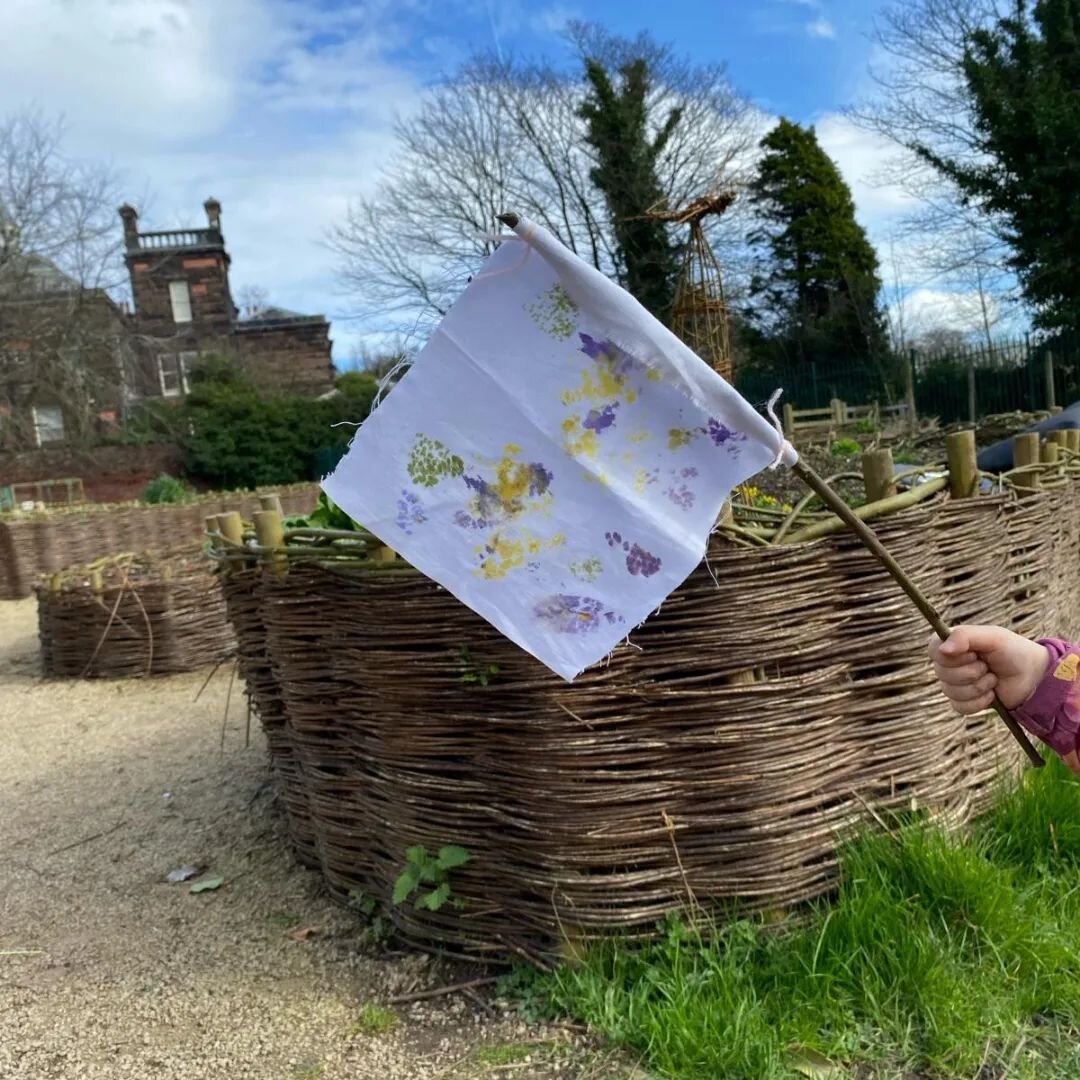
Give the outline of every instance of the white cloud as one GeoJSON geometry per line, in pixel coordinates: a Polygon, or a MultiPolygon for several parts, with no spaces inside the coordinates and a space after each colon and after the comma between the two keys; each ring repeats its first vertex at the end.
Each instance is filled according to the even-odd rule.
{"type": "Polygon", "coordinates": [[[813,38],[824,39],[832,39],[836,37],[836,30],[832,23],[825,17],[821,16],[807,24],[805,28],[808,35],[813,38]]]}
{"type": "MultiPolygon", "coordinates": [[[[203,199],[213,194],[223,202],[223,226],[230,252],[234,291],[248,284],[265,285],[276,305],[333,316],[337,298],[333,256],[321,244],[329,226],[341,217],[348,198],[369,191],[392,146],[394,114],[414,108],[422,89],[414,76],[391,57],[409,41],[410,0],[368,2],[329,11],[305,0],[93,0],[0,0],[0,39],[20,44],[6,51],[0,70],[0,98],[6,111],[35,106],[47,115],[64,114],[69,152],[112,162],[125,178],[125,197],[141,201],[144,228],[167,228],[200,223],[203,199]]],[[[337,358],[347,357],[358,334],[347,322],[332,326],[337,358]]]]}
{"type": "MultiPolygon", "coordinates": [[[[916,288],[907,293],[902,300],[890,306],[889,316],[891,324],[903,328],[905,338],[911,341],[932,330],[953,330],[968,334],[979,333],[983,327],[982,301],[976,291],[950,291],[927,288],[916,288]]],[[[988,296],[986,317],[992,327],[998,320],[1000,314],[994,298],[988,296]]]]}
{"type": "Polygon", "coordinates": [[[897,157],[897,146],[882,137],[858,127],[845,115],[829,112],[818,118],[814,125],[821,146],[837,165],[845,180],[851,188],[859,221],[880,240],[901,215],[914,209],[914,201],[900,186],[887,180],[888,169],[897,157]]]}

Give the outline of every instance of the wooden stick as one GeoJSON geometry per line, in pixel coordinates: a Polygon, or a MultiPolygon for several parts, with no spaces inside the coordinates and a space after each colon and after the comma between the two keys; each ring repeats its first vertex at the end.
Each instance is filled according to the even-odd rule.
{"type": "Polygon", "coordinates": [[[490,985],[498,981],[498,976],[477,978],[457,983],[441,985],[430,989],[397,995],[387,999],[387,1004],[392,1005],[404,1004],[451,994],[473,989],[480,986],[490,985]]]}
{"type": "MultiPolygon", "coordinates": [[[[885,568],[926,619],[941,640],[946,640],[952,631],[938,612],[899,565],[873,532],[856,514],[810,467],[800,460],[792,467],[792,471],[818,495],[829,509],[841,519],[885,568]]],[[[995,695],[993,707],[1024,751],[1032,765],[1042,768],[1044,761],[1014,717],[995,695]]]]}
{"type": "MultiPolygon", "coordinates": [[[[944,489],[948,483],[947,478],[941,477],[889,498],[873,503],[868,503],[852,511],[821,478],[817,477],[833,498],[839,500],[848,514],[862,521],[872,519],[915,504],[944,489]]],[[[841,531],[848,522],[834,511],[834,515],[804,528],[790,535],[785,542],[790,544],[805,543],[841,531]]]]}

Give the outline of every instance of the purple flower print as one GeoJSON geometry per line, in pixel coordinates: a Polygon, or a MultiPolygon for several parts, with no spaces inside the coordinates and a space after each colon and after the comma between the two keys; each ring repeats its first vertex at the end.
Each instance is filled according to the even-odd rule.
{"type": "Polygon", "coordinates": [[[534,616],[557,632],[567,634],[579,634],[591,632],[601,625],[615,625],[625,621],[618,613],[605,609],[600,601],[592,597],[562,594],[557,594],[540,601],[534,608],[534,616]]]}
{"type": "Polygon", "coordinates": [[[397,512],[396,525],[408,535],[412,535],[412,526],[424,523],[427,519],[419,499],[415,494],[407,490],[402,490],[401,495],[397,501],[397,512]]]}
{"type": "Polygon", "coordinates": [[[603,355],[612,365],[612,369],[615,374],[621,376],[628,374],[638,366],[634,358],[612,342],[607,340],[598,341],[588,334],[579,331],[579,337],[582,343],[581,351],[592,359],[598,359],[603,355]]]}
{"type": "Polygon", "coordinates": [[[497,493],[484,478],[465,475],[463,479],[467,487],[477,494],[472,504],[476,513],[470,516],[486,523],[475,527],[485,527],[489,523],[500,519],[505,509],[497,493]]]}
{"type": "Polygon", "coordinates": [[[615,422],[615,411],[620,403],[615,402],[604,406],[600,409],[591,409],[583,422],[583,427],[600,434],[606,429],[613,426],[615,422]]]}
{"type": "Polygon", "coordinates": [[[459,527],[476,530],[484,530],[492,527],[495,523],[481,517],[475,517],[462,510],[458,510],[454,516],[454,521],[459,527]]]}
{"type": "Polygon", "coordinates": [[[605,532],[605,539],[610,547],[615,547],[621,545],[625,546],[621,535],[617,532],[605,532]]]}
{"type": "Polygon", "coordinates": [[[635,543],[631,547],[627,555],[626,562],[627,569],[630,574],[636,576],[650,577],[661,569],[661,560],[635,543]]]}
{"type": "Polygon", "coordinates": [[[677,489],[674,487],[668,488],[665,494],[672,502],[683,510],[688,511],[693,507],[695,499],[695,493],[684,484],[680,484],[677,489]]]}
{"type": "Polygon", "coordinates": [[[699,474],[697,468],[693,466],[689,466],[681,469],[678,474],[681,478],[685,479],[696,478],[699,474]]]}
{"type": "Polygon", "coordinates": [[[710,418],[706,429],[703,429],[716,447],[725,446],[734,456],[738,456],[739,448],[736,444],[746,440],[746,434],[732,430],[715,418],[710,418]]]}
{"type": "Polygon", "coordinates": [[[540,463],[532,463],[529,465],[530,477],[529,495],[534,496],[540,496],[548,491],[554,475],[540,463]]]}

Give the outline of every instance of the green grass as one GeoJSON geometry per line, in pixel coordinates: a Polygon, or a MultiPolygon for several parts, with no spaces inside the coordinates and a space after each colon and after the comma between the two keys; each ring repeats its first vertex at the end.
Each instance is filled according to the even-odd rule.
{"type": "Polygon", "coordinates": [[[661,1076],[703,1080],[767,1080],[820,1074],[810,1064],[824,1060],[865,1077],[971,1077],[981,1075],[1042,1078],[1080,1075],[1075,1033],[1080,1025],[1080,785],[1055,761],[1011,792],[961,841],[919,822],[898,823],[894,831],[862,836],[843,851],[839,892],[777,930],[756,919],[738,919],[697,930],[674,918],[655,941],[639,947],[613,941],[593,951],[579,964],[534,977],[516,976],[517,993],[586,1022],[618,1045],[641,1055],[644,1066],[661,1076]]]}
{"type": "Polygon", "coordinates": [[[398,1023],[398,1017],[392,1008],[369,1002],[363,1006],[358,1017],[350,1029],[350,1034],[355,1035],[375,1036],[387,1033],[395,1028],[398,1023]]]}
{"type": "Polygon", "coordinates": [[[535,1044],[509,1042],[511,1043],[494,1044],[481,1047],[476,1050],[474,1056],[476,1063],[493,1066],[504,1066],[518,1063],[524,1061],[536,1048],[535,1044]]]}

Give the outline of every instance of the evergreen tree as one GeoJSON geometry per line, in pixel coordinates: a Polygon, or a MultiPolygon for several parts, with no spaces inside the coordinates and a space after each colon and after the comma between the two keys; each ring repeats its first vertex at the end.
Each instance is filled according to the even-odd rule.
{"type": "Polygon", "coordinates": [[[617,89],[602,64],[593,58],[586,61],[586,74],[591,92],[579,110],[586,123],[586,138],[596,153],[596,164],[591,173],[592,180],[604,196],[611,217],[618,264],[622,272],[624,285],[644,306],[665,323],[669,321],[679,267],[679,249],[671,242],[666,223],[645,217],[646,211],[664,197],[657,173],[657,161],[680,120],[682,109],[672,109],[657,134],[649,137],[648,97],[651,79],[647,62],[639,57],[620,67],[621,84],[617,89]]]}
{"type": "Polygon", "coordinates": [[[952,180],[968,200],[999,217],[1012,252],[1009,264],[1018,274],[1025,297],[1035,309],[1035,323],[1048,329],[1080,326],[1080,271],[1076,262],[1080,244],[1080,0],[1038,0],[1029,15],[1026,0],[1016,0],[1014,14],[969,35],[964,61],[964,73],[982,161],[972,164],[946,159],[923,145],[914,149],[952,180]]]}
{"type": "Polygon", "coordinates": [[[756,298],[754,320],[775,350],[796,362],[860,360],[884,374],[888,349],[884,318],[877,299],[881,288],[877,256],[863,229],[856,221],[851,193],[832,160],[822,150],[813,130],[784,119],[760,142],[764,152],[749,193],[762,224],[749,239],[766,253],[763,268],[751,281],[751,294],[756,298]]]}

